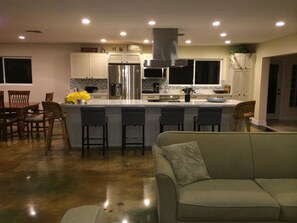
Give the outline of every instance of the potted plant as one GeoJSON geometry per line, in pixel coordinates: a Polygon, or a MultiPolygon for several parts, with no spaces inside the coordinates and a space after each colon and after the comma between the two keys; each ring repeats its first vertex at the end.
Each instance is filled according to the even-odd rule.
{"type": "Polygon", "coordinates": [[[184,94],[185,92],[185,102],[190,102],[191,94],[192,93],[196,91],[191,87],[185,87],[187,88],[183,88],[182,91],[184,94]]]}
{"type": "Polygon", "coordinates": [[[250,58],[254,52],[255,54],[255,51],[252,46],[246,45],[247,44],[242,44],[240,45],[239,45],[229,51],[229,58],[231,58],[235,56],[235,54],[240,53],[246,54],[250,54],[250,58]]]}

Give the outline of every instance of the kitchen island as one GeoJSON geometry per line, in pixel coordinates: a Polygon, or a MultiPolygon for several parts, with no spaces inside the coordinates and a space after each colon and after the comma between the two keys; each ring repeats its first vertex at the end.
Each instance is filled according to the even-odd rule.
{"type": "MultiPolygon", "coordinates": [[[[161,107],[169,107],[180,106],[185,108],[185,112],[184,131],[193,131],[193,116],[197,115],[197,109],[200,107],[223,107],[221,131],[231,131],[233,120],[231,115],[234,108],[240,101],[231,99],[229,99],[225,102],[221,103],[217,103],[209,102],[205,99],[193,100],[189,102],[180,101],[178,102],[159,101],[161,102],[150,102],[146,100],[91,100],[86,104],[81,104],[77,105],[71,104],[62,104],[63,110],[69,113],[67,120],[67,126],[69,133],[70,140],[72,148],[77,148],[81,147],[81,126],[80,107],[85,106],[91,107],[102,106],[106,108],[106,115],[108,118],[108,124],[109,146],[112,147],[121,147],[121,107],[145,107],[145,116],[146,120],[145,129],[145,146],[151,146],[156,142],[159,131],[159,119],[161,111],[161,107]]],[[[127,134],[136,137],[141,137],[141,132],[138,127],[132,127],[127,129],[127,134]]],[[[91,129],[92,134],[101,135],[99,128],[91,129]]],[[[166,126],[165,130],[177,130],[175,126],[166,126]]],[[[211,129],[206,126],[202,126],[201,131],[211,129]]]]}

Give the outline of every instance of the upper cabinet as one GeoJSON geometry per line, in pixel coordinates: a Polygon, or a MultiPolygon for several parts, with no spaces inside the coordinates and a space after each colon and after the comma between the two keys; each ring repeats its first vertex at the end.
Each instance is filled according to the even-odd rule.
{"type": "Polygon", "coordinates": [[[110,53],[109,56],[109,63],[122,63],[139,64],[140,62],[140,54],[136,53],[110,53]]]}
{"type": "Polygon", "coordinates": [[[107,74],[107,54],[101,53],[73,53],[70,55],[71,61],[71,78],[89,78],[106,79],[108,75],[107,74]]]}
{"type": "Polygon", "coordinates": [[[230,74],[232,86],[231,85],[232,97],[233,99],[237,99],[242,101],[246,101],[251,100],[252,85],[254,72],[254,60],[255,54],[242,54],[244,53],[238,54],[236,53],[235,55],[231,56],[230,60],[231,64],[229,74],[230,74]]]}
{"type": "Polygon", "coordinates": [[[246,53],[247,54],[241,53],[235,53],[234,55],[230,56],[231,61],[233,68],[233,69],[237,69],[244,70],[252,69],[254,65],[254,54],[246,53]]]}

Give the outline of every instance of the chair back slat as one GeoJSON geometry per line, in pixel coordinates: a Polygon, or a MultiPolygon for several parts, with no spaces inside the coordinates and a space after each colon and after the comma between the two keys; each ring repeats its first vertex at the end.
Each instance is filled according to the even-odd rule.
{"type": "Polygon", "coordinates": [[[9,102],[10,103],[29,103],[30,91],[24,91],[12,90],[8,90],[9,102]]]}
{"type": "Polygon", "coordinates": [[[4,102],[4,91],[0,91],[0,123],[4,123],[6,119],[5,111],[4,102]]]}
{"type": "Polygon", "coordinates": [[[51,93],[46,93],[45,101],[53,101],[54,92],[49,92],[51,93]]]}

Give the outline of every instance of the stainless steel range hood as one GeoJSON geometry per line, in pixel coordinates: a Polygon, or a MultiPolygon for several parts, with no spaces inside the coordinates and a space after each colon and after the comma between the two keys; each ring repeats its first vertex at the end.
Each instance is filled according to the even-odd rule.
{"type": "Polygon", "coordinates": [[[187,66],[187,60],[183,60],[177,59],[178,34],[178,29],[172,28],[156,28],[154,29],[153,30],[153,59],[151,60],[145,60],[144,63],[144,67],[154,68],[167,67],[180,67],[187,66]]]}

